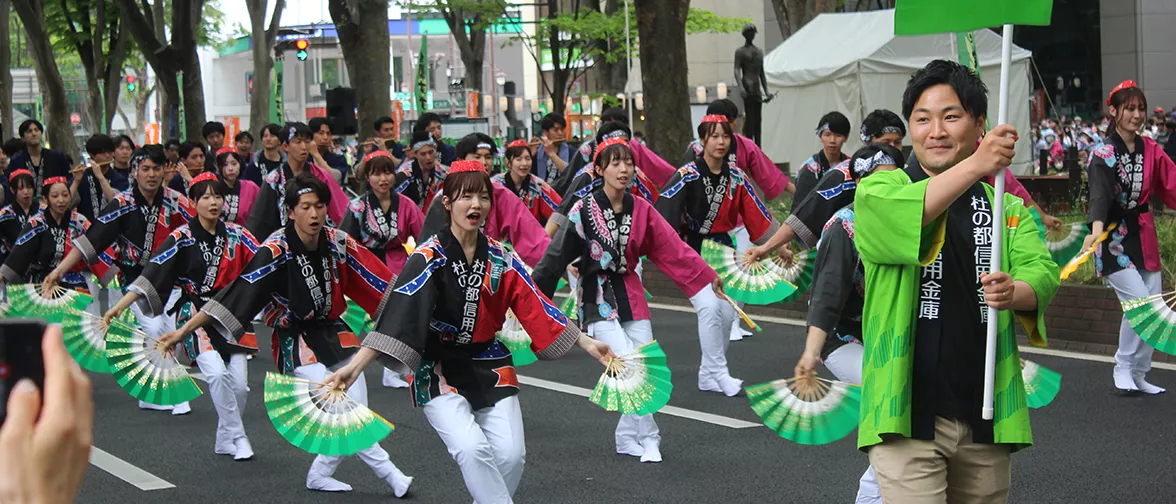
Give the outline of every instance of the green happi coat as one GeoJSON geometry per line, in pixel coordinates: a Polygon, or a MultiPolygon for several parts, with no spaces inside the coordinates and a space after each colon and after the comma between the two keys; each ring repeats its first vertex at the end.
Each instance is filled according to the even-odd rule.
{"type": "MultiPolygon", "coordinates": [[[[910,438],[914,335],[920,289],[921,267],[934,261],[943,245],[946,228],[946,212],[931,224],[922,227],[924,197],[930,178],[915,182],[901,169],[871,175],[859,184],[855,199],[856,224],[855,241],[864,265],[866,290],[863,318],[864,351],[861,407],[858,446],[863,449],[882,442],[882,435],[895,433],[910,438]]],[[[1004,204],[1006,224],[1003,235],[1002,270],[1033,287],[1038,301],[1036,312],[1015,312],[1034,346],[1046,347],[1045,310],[1059,286],[1059,272],[1038,232],[1037,226],[1021,198],[1005,193],[1004,204]]],[[[994,442],[1014,445],[1014,451],[1031,445],[1032,437],[1012,313],[1006,310],[1000,312],[994,396],[994,442]]],[[[993,187],[983,184],[991,205],[993,198],[993,187]]]]}

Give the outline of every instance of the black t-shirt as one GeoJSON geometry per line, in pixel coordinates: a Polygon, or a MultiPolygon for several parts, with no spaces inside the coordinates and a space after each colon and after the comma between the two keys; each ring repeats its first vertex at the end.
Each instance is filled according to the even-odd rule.
{"type": "Polygon", "coordinates": [[[278,168],[282,165],[282,159],[280,158],[275,161],[268,160],[262,152],[258,157],[262,171],[262,176],[263,178],[274,170],[278,168]]]}
{"type": "MultiPolygon", "coordinates": [[[[912,391],[912,439],[932,440],[935,436],[935,416],[965,421],[973,428],[973,442],[993,443],[992,421],[981,420],[987,310],[979,280],[979,273],[987,270],[991,251],[991,204],[981,183],[977,182],[951,204],[946,213],[946,236],[940,255],[930,265],[922,267],[915,333],[912,391]]],[[[914,182],[928,177],[919,167],[906,168],[914,182]]]]}

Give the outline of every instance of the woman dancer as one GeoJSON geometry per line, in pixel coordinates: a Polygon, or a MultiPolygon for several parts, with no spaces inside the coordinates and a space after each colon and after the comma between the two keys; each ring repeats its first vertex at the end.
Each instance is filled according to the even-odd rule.
{"type": "MultiPolygon", "coordinates": [[[[333,190],[313,173],[303,172],[293,178],[283,189],[289,222],[263,242],[237,279],[222,291],[178,330],[163,337],[168,341],[180,341],[205,324],[230,342],[240,342],[247,332],[243,324],[264,308],[263,318],[274,330],[273,340],[274,358],[278,371],[319,383],[335,368],[348,363],[360,342],[340,318],[346,306],[344,296],[353,300],[371,314],[377,314],[387,301],[386,294],[392,275],[380,260],[346,233],[325,225],[333,190]]],[[[356,454],[362,460],[402,498],[413,481],[391,462],[386,451],[378,443],[356,454]]],[[[351,486],[332,477],[344,457],[318,455],[311,466],[306,477],[306,487],[312,490],[336,492],[353,490],[351,486]]],[[[367,405],[366,387],[361,383],[350,394],[355,401],[367,405]]]]}
{"type": "MultiPolygon", "coordinates": [[[[1155,141],[1137,134],[1147,116],[1147,101],[1143,92],[1134,81],[1126,80],[1112,90],[1107,101],[1112,119],[1105,145],[1095,150],[1089,170],[1091,234],[1085,239],[1083,247],[1087,250],[1110,223],[1118,225],[1094,253],[1097,275],[1106,277],[1122,302],[1162,293],[1161,261],[1153,214],[1149,204],[1154,193],[1169,207],[1176,207],[1176,166],[1155,141]]],[[[1124,316],[1121,324],[1119,343],[1113,375],[1115,386],[1123,391],[1159,394],[1167,390],[1146,381],[1145,377],[1151,366],[1153,347],[1143,342],[1124,316]]]]}
{"type": "MultiPolygon", "coordinates": [[[[220,220],[228,190],[211,171],[193,177],[189,196],[195,203],[199,221],[186,224],[169,234],[138,278],[128,287],[127,292],[104,316],[108,324],[133,303],[139,301],[139,311],[153,317],[165,315],[164,302],[174,287],[181,289],[181,298],[166,315],[175,314],[176,325],[181,325],[238,276],[256,252],[259,243],[241,225],[220,220]]],[[[250,334],[234,341],[198,330],[182,342],[186,354],[207,379],[210,396],[218,416],[214,453],[233,456],[234,460],[248,460],[254,452],[244,431],[241,416],[246,400],[246,353],[257,351],[256,337],[250,334]]],[[[180,339],[162,341],[166,349],[170,350],[180,339]]]]}
{"type": "Polygon", "coordinates": [[[516,140],[508,144],[505,154],[507,171],[493,176],[493,181],[504,186],[520,198],[540,225],[546,225],[547,221],[560,205],[561,198],[547,182],[532,173],[532,158],[528,143],[524,140],[516,140]]]}
{"type": "Polygon", "coordinates": [[[450,223],[435,236],[417,247],[383,305],[375,329],[366,336],[363,347],[351,362],[326,380],[345,387],[354,382],[362,385],[361,373],[380,353],[388,356],[384,361],[405,373],[414,372],[413,397],[460,467],[468,490],[477,504],[509,504],[522,476],[525,451],[522,417],[517,397],[519,387],[510,352],[494,338],[501,328],[509,308],[532,338],[531,348],[540,359],[556,359],[576,344],[603,363],[613,356],[606,345],[581,334],[534,285],[520,258],[481,232],[481,227],[494,202],[492,183],[481,162],[461,159],[452,165],[439,201],[444,207],[450,223]]]}
{"type": "Polygon", "coordinates": [[[260,191],[259,186],[252,181],[240,178],[242,171],[245,167],[244,160],[236,150],[230,147],[225,147],[216,152],[216,164],[220,174],[220,180],[224,183],[226,191],[223,195],[223,208],[219,213],[222,221],[245,225],[260,191]]]}
{"type": "MultiPolygon", "coordinates": [[[[704,156],[682,167],[662,190],[655,205],[671,226],[697,253],[705,238],[731,246],[730,232],[742,220],[753,243],[759,244],[770,238],[779,226],[756,193],[745,173],[726,159],[726,152],[731,140],[732,129],[724,115],[708,115],[697,128],[704,147],[704,156]]],[[[725,356],[732,324],[736,315],[733,308],[705,289],[691,300],[699,315],[699,336],[702,352],[698,384],[700,390],[719,392],[733,398],[741,389],[742,381],[730,376],[725,356]]]]}
{"type": "MultiPolygon", "coordinates": [[[[569,215],[569,225],[561,228],[534,272],[535,283],[546,296],[553,293],[560,277],[571,262],[579,258],[583,309],[580,319],[588,322],[588,335],[607,344],[615,353],[623,355],[653,340],[649,309],[640,276],[634,269],[645,255],[687,295],[699,311],[700,322],[704,313],[731,308],[721,301],[722,287],[716,274],[697,253],[676,236],[676,232],[655,210],[651,203],[630,193],[628,186],[635,169],[630,149],[624,139],[611,139],[600,143],[592,167],[603,184],[574,206],[569,215]]],[[[641,462],[661,462],[659,428],[651,415],[622,415],[615,431],[616,453],[640,457],[641,462]]]]}
{"type": "Polygon", "coordinates": [[[41,206],[36,200],[33,174],[25,169],[17,169],[9,175],[9,185],[14,195],[13,201],[0,209],[0,261],[4,260],[13,249],[22,229],[30,218],[40,212],[41,206]]]}
{"type": "MultiPolygon", "coordinates": [[[[367,180],[368,192],[350,202],[340,229],[355,239],[384,261],[393,275],[398,275],[403,268],[408,256],[404,241],[419,234],[425,217],[413,201],[403,194],[393,191],[396,174],[395,161],[387,151],[377,150],[366,155],[363,161],[365,167],[364,172],[367,180]]],[[[399,374],[385,367],[382,378],[383,386],[391,388],[407,388],[409,383],[399,374]]]]}

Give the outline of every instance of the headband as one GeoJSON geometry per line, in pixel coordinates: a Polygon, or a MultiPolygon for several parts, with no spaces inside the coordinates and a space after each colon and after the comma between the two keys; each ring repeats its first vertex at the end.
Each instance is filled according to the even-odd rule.
{"type": "Polygon", "coordinates": [[[878,150],[871,158],[859,158],[855,159],[852,168],[855,176],[862,177],[872,172],[878,165],[896,164],[895,160],[882,150],[878,150]]]}
{"type": "Polygon", "coordinates": [[[449,172],[450,175],[458,173],[471,172],[475,172],[486,173],[485,165],[481,161],[471,160],[458,160],[451,164],[449,172]]]}
{"type": "Polygon", "coordinates": [[[417,150],[423,147],[431,146],[436,148],[436,142],[431,138],[416,142],[411,145],[411,150],[417,150]]]}
{"type": "Polygon", "coordinates": [[[598,144],[593,160],[594,165],[596,162],[602,152],[609,147],[616,145],[627,145],[627,140],[623,138],[615,137],[606,139],[598,144]]]}
{"type": "Polygon", "coordinates": [[[476,149],[485,149],[489,150],[493,153],[496,149],[491,144],[487,143],[479,143],[476,145],[476,149]]]}
{"type": "Polygon", "coordinates": [[[297,127],[293,125],[292,125],[288,127],[287,139],[287,143],[295,138],[298,131],[297,127]]]}
{"type": "Polygon", "coordinates": [[[301,188],[296,191],[296,195],[299,197],[303,195],[308,194],[314,192],[314,188],[310,187],[305,187],[301,188]]]}
{"type": "Polygon", "coordinates": [[[518,139],[511,142],[507,145],[507,148],[522,147],[529,147],[527,140],[518,139]]]}
{"type": "Polygon", "coordinates": [[[815,131],[816,136],[819,138],[824,131],[831,131],[831,127],[830,126],[828,122],[821,124],[815,131]]]}
{"type": "Polygon", "coordinates": [[[873,137],[882,135],[888,133],[899,133],[900,135],[903,133],[901,129],[895,126],[885,126],[876,134],[870,134],[867,130],[866,125],[864,122],[860,129],[860,137],[862,142],[868,144],[873,137]]]}
{"type": "Polygon", "coordinates": [[[1111,98],[1118,92],[1122,90],[1133,88],[1139,88],[1135,81],[1131,79],[1123,81],[1112,89],[1107,98],[1106,103],[1109,106],[1111,103],[1111,98]]]}
{"type": "Polygon", "coordinates": [[[363,157],[362,161],[365,165],[369,162],[375,158],[380,157],[386,157],[390,159],[394,159],[393,158],[390,153],[382,150],[374,150],[363,157]]]}
{"type": "Polygon", "coordinates": [[[717,114],[708,114],[702,119],[701,123],[726,123],[730,122],[725,115],[717,114]]]}
{"type": "Polygon", "coordinates": [[[192,179],[189,185],[190,187],[198,183],[206,181],[217,181],[219,180],[217,176],[214,172],[203,172],[192,179]]]}
{"type": "Polygon", "coordinates": [[[221,149],[217,150],[214,157],[219,157],[224,154],[231,154],[236,153],[236,150],[231,147],[222,147],[221,149]]]}
{"type": "Polygon", "coordinates": [[[619,128],[607,133],[602,135],[600,140],[601,142],[605,141],[609,139],[618,138],[622,138],[628,140],[629,136],[625,129],[619,128]]]}
{"type": "Polygon", "coordinates": [[[11,183],[17,176],[23,175],[27,175],[35,178],[29,170],[21,168],[23,169],[18,169],[12,172],[8,177],[11,183]]]}
{"type": "Polygon", "coordinates": [[[56,183],[67,184],[67,179],[63,176],[58,176],[54,177],[50,177],[45,179],[43,183],[44,187],[49,187],[56,183]]]}

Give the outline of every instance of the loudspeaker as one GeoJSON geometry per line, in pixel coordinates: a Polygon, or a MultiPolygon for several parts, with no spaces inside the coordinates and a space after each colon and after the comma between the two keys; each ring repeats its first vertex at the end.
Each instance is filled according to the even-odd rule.
{"type": "Polygon", "coordinates": [[[331,121],[334,135],[354,135],[358,133],[358,128],[356,116],[356,100],[354,88],[337,88],[326,90],[326,115],[331,121]]]}

